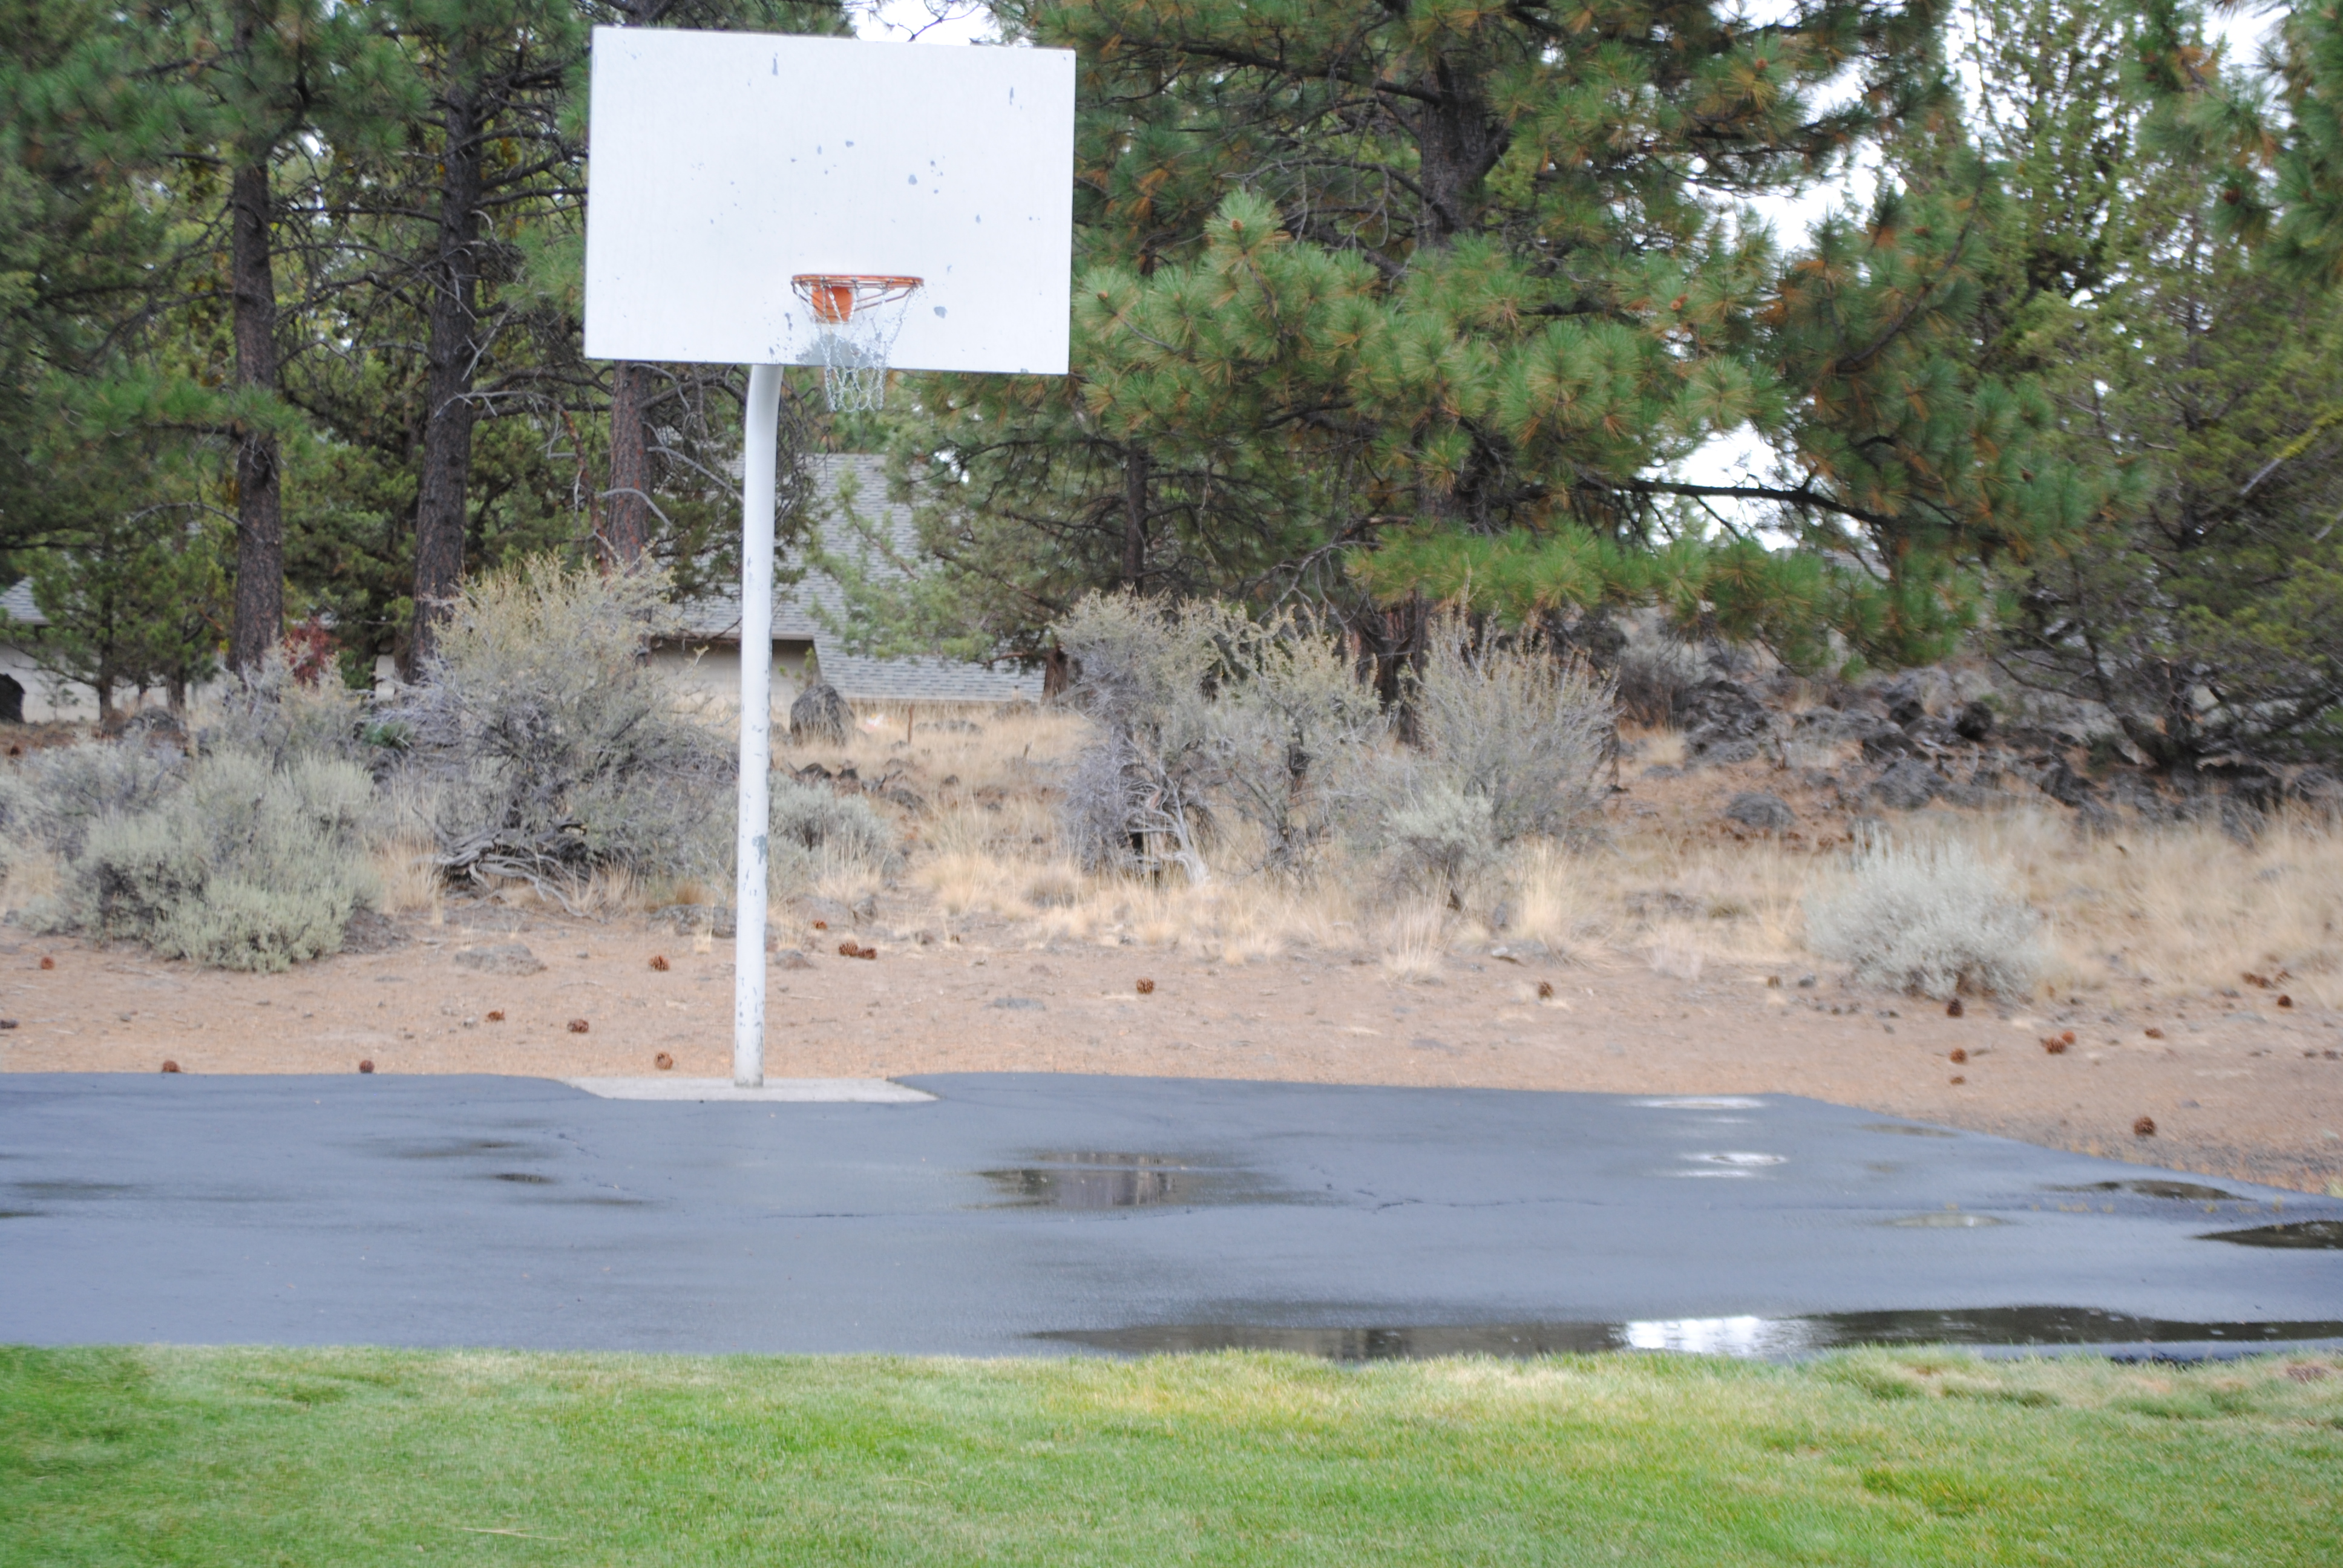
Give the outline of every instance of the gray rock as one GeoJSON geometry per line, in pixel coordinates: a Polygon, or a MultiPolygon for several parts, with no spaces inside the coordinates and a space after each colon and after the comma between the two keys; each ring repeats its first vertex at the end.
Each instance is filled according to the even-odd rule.
{"type": "Polygon", "coordinates": [[[1782,831],[1795,825],[1796,819],[1791,808],[1776,795],[1764,791],[1746,791],[1735,795],[1722,813],[1725,819],[1751,829],[1765,831],[1782,831]]]}
{"type": "Polygon", "coordinates": [[[1746,760],[1758,755],[1761,740],[1773,733],[1774,718],[1764,703],[1737,682],[1714,677],[1676,693],[1671,703],[1671,719],[1684,736],[1688,760],[1700,765],[1720,765],[1746,760]]]}
{"type": "Polygon", "coordinates": [[[826,681],[818,679],[797,696],[790,708],[790,736],[796,745],[820,742],[843,745],[851,721],[851,711],[842,696],[826,681]]]}
{"type": "Polygon", "coordinates": [[[812,898],[804,901],[803,908],[807,919],[827,922],[830,927],[843,927],[868,921],[876,917],[876,899],[870,894],[850,904],[826,898],[812,898]]]}
{"type": "Polygon", "coordinates": [[[1687,737],[1687,749],[1693,761],[1704,766],[1725,766],[1751,760],[1760,754],[1761,748],[1757,739],[1743,738],[1717,738],[1703,735],[1687,737]]]}
{"type": "Polygon", "coordinates": [[[1867,794],[1879,804],[1896,809],[1910,810],[1923,808],[1946,791],[1946,780],[1928,764],[1914,758],[1893,764],[1870,786],[1867,794]]]}
{"type": "Polygon", "coordinates": [[[369,908],[360,907],[353,910],[345,928],[342,951],[350,954],[370,954],[390,950],[404,944],[406,935],[391,919],[369,908]]]}
{"type": "Polygon", "coordinates": [[[802,950],[791,948],[787,948],[775,950],[771,960],[772,967],[787,970],[809,970],[815,967],[802,950]]]}
{"type": "Polygon", "coordinates": [[[1945,711],[1959,699],[1956,685],[1946,671],[1931,665],[1903,670],[1875,687],[1871,694],[1883,703],[1898,724],[1907,724],[1922,715],[1945,711]]]}
{"type": "Polygon", "coordinates": [[[2112,801],[2117,805],[2128,808],[2148,821],[2163,821],[2177,816],[2171,804],[2157,791],[2150,781],[2137,775],[2122,774],[2114,780],[2109,792],[2112,801]]]}
{"type": "Polygon", "coordinates": [[[484,973],[514,976],[541,972],[546,967],[525,944],[517,941],[459,950],[452,956],[457,966],[484,973]]]}
{"type": "Polygon", "coordinates": [[[1954,729],[1960,737],[1974,743],[1982,743],[1992,734],[1996,718],[1992,708],[1983,700],[1973,700],[1964,705],[1954,720],[1954,729]]]}
{"type": "Polygon", "coordinates": [[[989,1005],[994,1009],[1012,1010],[1046,1010],[1045,1003],[1036,999],[1018,996],[1004,996],[994,999],[989,1005]]]}
{"type": "Polygon", "coordinates": [[[2078,808],[2097,794],[2097,786],[2088,779],[2076,772],[2062,759],[2054,759],[2036,781],[2038,788],[2053,799],[2070,807],[2078,808]]]}

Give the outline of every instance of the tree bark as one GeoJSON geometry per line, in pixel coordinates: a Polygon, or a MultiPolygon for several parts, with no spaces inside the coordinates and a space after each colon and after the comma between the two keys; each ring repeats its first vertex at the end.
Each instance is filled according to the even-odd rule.
{"type": "MultiPolygon", "coordinates": [[[[240,418],[233,428],[237,493],[236,560],[228,663],[231,669],[248,676],[256,670],[281,638],[284,598],[284,541],[277,440],[272,430],[240,418]]],[[[236,387],[248,397],[277,393],[278,382],[268,168],[265,161],[238,166],[232,175],[230,196],[230,278],[236,387]]]]}
{"type": "Polygon", "coordinates": [[[475,372],[479,216],[483,155],[478,103],[461,55],[449,61],[452,84],[445,99],[440,200],[426,351],[427,411],[416,514],[416,568],[413,634],[407,652],[409,675],[435,650],[437,629],[460,584],[467,530],[467,498],[476,411],[469,397],[475,372]]]}
{"type": "Polygon", "coordinates": [[[1125,505],[1121,573],[1121,587],[1135,593],[1141,588],[1146,568],[1151,461],[1146,449],[1135,447],[1128,450],[1125,461],[1125,505]]]}
{"type": "Polygon", "coordinates": [[[644,423],[644,372],[633,364],[619,361],[613,366],[609,418],[609,484],[602,547],[608,563],[623,568],[639,562],[649,545],[648,463],[644,423]]]}
{"type": "Polygon", "coordinates": [[[1418,180],[1423,198],[1417,242],[1425,247],[1443,249],[1478,224],[1484,196],[1482,183],[1510,145],[1510,132],[1492,112],[1476,82],[1469,80],[1444,60],[1435,60],[1423,85],[1433,90],[1437,101],[1417,105],[1407,117],[1419,151],[1418,180]]]}

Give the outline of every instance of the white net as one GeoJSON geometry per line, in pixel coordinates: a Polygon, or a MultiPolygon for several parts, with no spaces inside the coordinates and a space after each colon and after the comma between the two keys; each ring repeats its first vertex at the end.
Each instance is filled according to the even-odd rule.
{"type": "Polygon", "coordinates": [[[792,290],[809,307],[816,327],[814,358],[823,367],[826,403],[835,412],[873,411],[883,407],[889,358],[910,300],[923,284],[919,277],[883,275],[809,274],[792,277],[792,290]]]}

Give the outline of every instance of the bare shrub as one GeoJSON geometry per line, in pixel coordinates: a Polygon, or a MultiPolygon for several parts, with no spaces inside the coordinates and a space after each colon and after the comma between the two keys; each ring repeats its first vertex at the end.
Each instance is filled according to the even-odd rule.
{"type": "Polygon", "coordinates": [[[1358,797],[1389,728],[1376,693],[1336,639],[1307,618],[1282,616],[1264,624],[1228,623],[1219,695],[1210,712],[1215,786],[1232,811],[1260,830],[1262,864],[1282,870],[1300,869],[1334,835],[1358,797]]]}
{"type": "Polygon", "coordinates": [[[1418,747],[1393,756],[1375,786],[1381,805],[1368,835],[1397,880],[1426,891],[1461,893],[1479,869],[1498,862],[1511,847],[1528,839],[1580,839],[1598,817],[1605,791],[1597,776],[1612,744],[1615,722],[1612,691],[1576,655],[1559,655],[1535,635],[1510,640],[1445,614],[1433,623],[1423,667],[1408,680],[1418,747]]]}
{"type": "Polygon", "coordinates": [[[1095,725],[1096,737],[1076,756],[1064,779],[1061,826],[1070,850],[1087,869],[1153,871],[1177,865],[1196,883],[1208,879],[1201,843],[1210,821],[1208,797],[1215,776],[1214,722],[1205,680],[1222,662],[1222,638],[1241,618],[1217,604],[1159,604],[1131,594],[1091,594],[1052,628],[1061,646],[1080,668],[1072,699],[1095,725]]]}
{"type": "Polygon", "coordinates": [[[1152,870],[1177,864],[1197,883],[1206,879],[1202,849],[1218,808],[1253,828],[1257,863],[1282,870],[1297,869],[1332,837],[1365,769],[1363,759],[1386,732],[1378,702],[1336,640],[1312,620],[1287,614],[1256,623],[1232,607],[1214,603],[1158,604],[1126,594],[1088,598],[1055,628],[1060,641],[1081,668],[1073,699],[1095,727],[1093,739],[1070,765],[1063,786],[1065,838],[1078,860],[1091,870],[1152,870]]]}
{"type": "Polygon", "coordinates": [[[407,778],[451,877],[521,879],[561,898],[583,885],[598,867],[622,866],[649,875],[725,876],[731,853],[730,812],[723,809],[737,774],[731,750],[713,731],[679,709],[672,688],[639,657],[645,639],[672,627],[674,612],[659,573],[571,571],[548,557],[470,581],[451,610],[432,660],[381,716],[407,746],[407,778]]]}
{"type": "Polygon", "coordinates": [[[329,672],[311,682],[299,679],[281,648],[272,648],[259,665],[239,679],[226,682],[215,699],[211,721],[197,730],[195,749],[199,752],[218,749],[257,755],[276,768],[297,758],[338,758],[360,761],[367,751],[362,699],[329,672]]]}
{"type": "Polygon", "coordinates": [[[1941,1000],[1960,992],[2018,995],[2033,988],[2045,959],[2040,915],[2011,892],[2002,871],[1980,859],[1967,844],[1955,840],[1917,846],[1875,844],[1858,853],[1843,885],[1806,900],[1807,943],[1819,956],[1846,963],[1858,982],[1941,1000]]]}

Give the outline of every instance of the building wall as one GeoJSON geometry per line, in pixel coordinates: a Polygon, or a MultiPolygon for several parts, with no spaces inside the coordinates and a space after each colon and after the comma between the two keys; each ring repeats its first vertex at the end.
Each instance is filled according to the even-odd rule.
{"type": "MultiPolygon", "coordinates": [[[[740,660],[738,644],[711,643],[696,645],[661,644],[651,650],[649,667],[688,695],[703,699],[716,706],[737,708],[740,677],[740,660]]],[[[773,646],[771,668],[771,708],[779,723],[785,727],[789,706],[806,683],[806,665],[812,643],[782,641],[773,646]]]]}
{"type": "MultiPolygon", "coordinates": [[[[41,670],[21,645],[0,641],[0,672],[15,680],[25,690],[23,710],[25,722],[93,722],[98,718],[95,689],[41,670]]],[[[117,709],[126,713],[142,706],[164,707],[168,696],[161,688],[136,694],[118,688],[116,693],[117,709]]]]}

